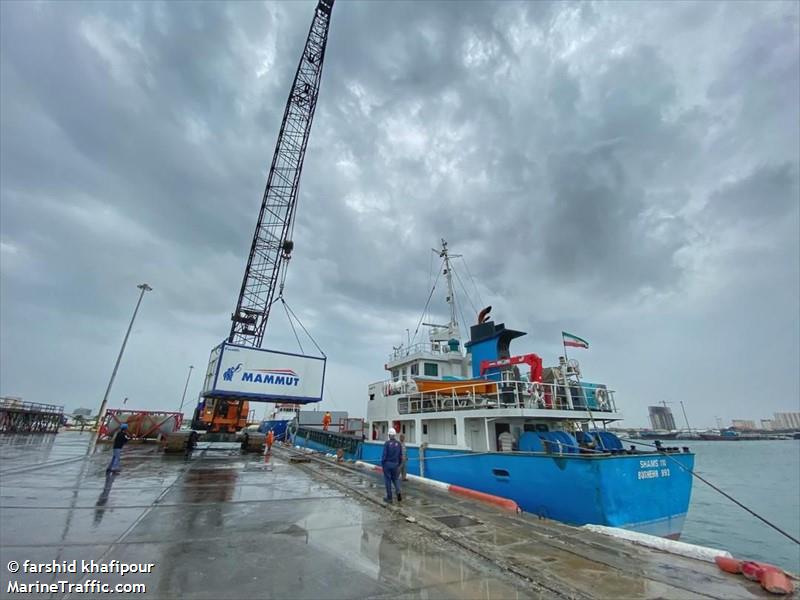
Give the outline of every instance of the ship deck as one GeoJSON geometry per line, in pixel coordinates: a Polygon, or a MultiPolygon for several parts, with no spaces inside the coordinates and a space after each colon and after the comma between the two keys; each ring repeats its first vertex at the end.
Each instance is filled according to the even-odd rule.
{"type": "MultiPolygon", "coordinates": [[[[18,583],[99,580],[105,583],[144,583],[148,588],[144,598],[492,598],[758,598],[767,596],[757,584],[719,572],[714,564],[678,557],[586,531],[522,515],[515,516],[467,498],[458,498],[410,481],[402,504],[383,506],[380,476],[280,447],[270,457],[241,455],[236,447],[201,445],[190,458],[162,455],[155,445],[131,443],[123,450],[122,473],[107,480],[104,471],[110,457],[110,446],[102,445],[88,453],[89,433],[50,435],[0,437],[0,533],[0,563],[4,570],[3,596],[10,580],[18,583]],[[58,574],[8,573],[8,561],[38,562],[85,561],[155,564],[149,574],[58,574]]],[[[51,597],[68,598],[71,594],[57,593],[51,597]]]]}

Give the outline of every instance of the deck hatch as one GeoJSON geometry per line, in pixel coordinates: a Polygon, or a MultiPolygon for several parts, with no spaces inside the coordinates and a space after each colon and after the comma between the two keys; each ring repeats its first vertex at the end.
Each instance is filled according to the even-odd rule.
{"type": "Polygon", "coordinates": [[[475,519],[462,515],[448,515],[444,516],[438,516],[433,518],[452,528],[458,528],[477,525],[481,525],[482,523],[475,519]]]}

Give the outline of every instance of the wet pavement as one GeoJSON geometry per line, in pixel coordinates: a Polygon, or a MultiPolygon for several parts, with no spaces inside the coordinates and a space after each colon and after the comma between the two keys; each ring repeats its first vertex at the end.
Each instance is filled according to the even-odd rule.
{"type": "MultiPolygon", "coordinates": [[[[677,557],[585,531],[508,512],[410,482],[402,504],[384,507],[381,476],[316,458],[295,464],[293,450],[277,449],[271,457],[241,455],[237,447],[199,447],[190,458],[163,455],[156,446],[132,443],[124,449],[121,474],[106,477],[111,448],[101,445],[87,455],[89,435],[72,432],[53,436],[0,436],[0,569],[3,574],[1,596],[10,598],[9,581],[22,583],[97,580],[107,584],[142,583],[148,587],[144,597],[161,598],[532,598],[744,598],[765,597],[759,585],[719,572],[714,565],[677,557]],[[76,562],[79,572],[85,561],[153,564],[151,573],[8,573],[8,561],[76,562]]],[[[98,595],[58,590],[30,596],[60,598],[98,595]]]]}
{"type": "MultiPolygon", "coordinates": [[[[104,471],[110,459],[110,447],[101,445],[87,457],[88,434],[62,433],[57,436],[27,438],[20,436],[0,438],[0,568],[3,574],[0,596],[12,598],[7,584],[12,579],[20,583],[99,580],[105,583],[145,583],[150,598],[538,598],[537,589],[468,553],[456,552],[440,539],[422,534],[401,516],[355,497],[276,456],[266,463],[263,456],[242,455],[233,447],[226,451],[198,448],[190,459],[162,455],[154,445],[130,444],[124,449],[121,474],[107,478],[104,471]],[[38,562],[75,561],[80,571],[83,561],[155,564],[150,574],[8,573],[8,561],[27,561],[38,562]]],[[[87,597],[93,594],[56,592],[30,595],[37,597],[87,597]]]]}
{"type": "MultiPolygon", "coordinates": [[[[405,518],[413,517],[417,525],[431,535],[442,537],[451,544],[476,555],[523,580],[528,580],[551,597],[592,598],[721,598],[760,598],[771,597],[755,582],[721,572],[714,564],[665,553],[604,535],[525,514],[513,514],[483,503],[450,494],[413,481],[405,482],[403,501],[384,508],[405,518]]],[[[331,460],[313,457],[311,462],[302,464],[301,468],[316,472],[318,476],[372,503],[382,505],[382,475],[335,464],[331,460]]],[[[296,449],[297,456],[305,454],[296,449]]]]}

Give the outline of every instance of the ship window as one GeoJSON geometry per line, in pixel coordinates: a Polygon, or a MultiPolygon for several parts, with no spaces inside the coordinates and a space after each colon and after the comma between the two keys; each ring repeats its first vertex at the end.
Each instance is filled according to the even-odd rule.
{"type": "Polygon", "coordinates": [[[423,423],[422,426],[422,433],[423,435],[427,435],[428,433],[428,427],[427,423],[423,423]]]}
{"type": "Polygon", "coordinates": [[[457,435],[457,426],[454,422],[453,427],[453,435],[457,435]]]}
{"type": "Polygon", "coordinates": [[[369,395],[369,400],[372,401],[375,399],[375,395],[376,394],[372,393],[370,394],[369,395]]]}
{"type": "Polygon", "coordinates": [[[397,381],[399,377],[399,373],[398,369],[394,369],[391,371],[392,375],[392,379],[395,381],[397,381]]]}
{"type": "Polygon", "coordinates": [[[410,367],[410,373],[412,376],[417,375],[419,375],[419,364],[417,363],[413,363],[410,367]]]}
{"type": "Polygon", "coordinates": [[[438,372],[438,364],[434,363],[429,363],[425,362],[424,365],[424,376],[430,376],[437,377],[439,373],[438,372]]]}

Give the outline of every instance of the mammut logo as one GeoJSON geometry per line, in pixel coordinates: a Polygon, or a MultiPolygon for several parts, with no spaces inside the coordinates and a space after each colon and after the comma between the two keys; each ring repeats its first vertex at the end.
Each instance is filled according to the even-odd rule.
{"type": "Polygon", "coordinates": [[[242,375],[241,381],[246,382],[271,384],[275,385],[298,386],[300,379],[299,375],[291,369],[257,369],[252,372],[246,370],[242,375]]]}
{"type": "Polygon", "coordinates": [[[223,377],[224,381],[230,381],[233,379],[233,375],[239,371],[242,367],[242,363],[240,363],[235,367],[230,367],[224,372],[223,377]]]}

